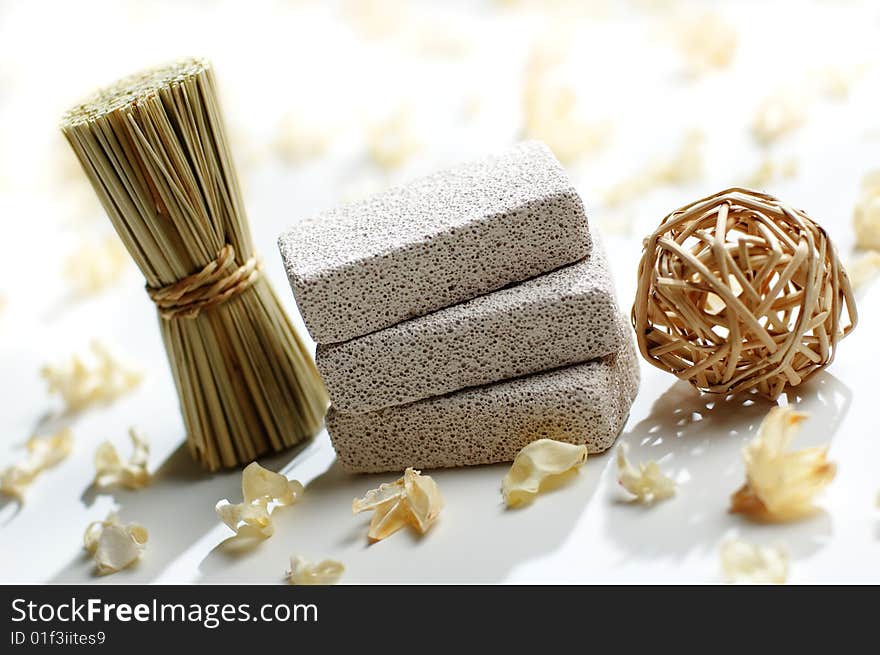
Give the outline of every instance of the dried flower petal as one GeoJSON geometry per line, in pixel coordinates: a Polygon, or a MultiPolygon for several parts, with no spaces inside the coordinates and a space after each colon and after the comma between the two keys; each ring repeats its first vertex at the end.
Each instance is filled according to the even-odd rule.
{"type": "Polygon", "coordinates": [[[764,99],[759,106],[751,125],[751,132],[755,139],[762,145],[767,146],[800,127],[804,120],[805,116],[803,108],[804,101],[791,93],[780,93],[764,99]]]}
{"type": "Polygon", "coordinates": [[[639,501],[648,504],[672,497],[676,491],[676,485],[673,479],[663,474],[656,462],[652,460],[646,463],[640,463],[636,469],[627,459],[628,445],[622,442],[617,449],[616,458],[619,483],[639,501]]]}
{"type": "Polygon", "coordinates": [[[802,517],[814,511],[813,499],[817,493],[833,480],[837,467],[826,460],[827,447],[816,447],[793,451],[786,451],[797,431],[799,423],[806,418],[806,414],[796,412],[790,407],[773,407],[763,421],[756,437],[743,451],[747,482],[731,498],[731,511],[742,513],[754,518],[771,521],[786,521],[802,517]]]}
{"type": "Polygon", "coordinates": [[[274,143],[274,149],[282,158],[290,162],[298,162],[322,155],[327,149],[331,140],[331,134],[328,126],[315,119],[300,113],[287,113],[282,119],[279,130],[274,143]]]}
{"type": "Polygon", "coordinates": [[[288,583],[296,585],[330,585],[335,584],[344,572],[344,565],[339,561],[327,559],[317,563],[312,563],[301,556],[291,556],[290,561],[290,569],[286,572],[288,583]]]}
{"type": "Polygon", "coordinates": [[[248,503],[231,504],[225,499],[218,502],[215,507],[215,511],[224,523],[238,535],[244,526],[255,528],[262,536],[267,538],[274,534],[274,525],[272,524],[268,507],[268,502],[260,501],[255,501],[248,503]]]}
{"type": "Polygon", "coordinates": [[[66,280],[71,284],[75,293],[80,296],[87,296],[99,293],[116,283],[130,260],[124,246],[115,235],[106,237],[100,240],[83,242],[65,261],[64,272],[66,280]]]}
{"type": "Polygon", "coordinates": [[[880,272],[880,251],[871,250],[849,262],[846,268],[847,274],[853,287],[856,288],[860,287],[874,279],[880,272]]]}
{"type": "Polygon", "coordinates": [[[380,541],[402,529],[412,522],[409,508],[404,497],[400,496],[376,507],[369,526],[368,537],[371,542],[380,541]]]}
{"type": "Polygon", "coordinates": [[[298,480],[289,480],[283,475],[264,468],[254,461],[244,469],[242,476],[242,489],[244,501],[251,502],[263,499],[274,502],[279,505],[289,505],[295,503],[305,490],[298,480]]]}
{"type": "Polygon", "coordinates": [[[579,115],[577,94],[571,85],[560,80],[558,73],[564,62],[563,54],[555,44],[540,43],[533,49],[528,59],[522,95],[522,102],[525,137],[544,141],[562,163],[571,163],[584,156],[598,151],[607,146],[613,125],[607,120],[590,121],[579,115]]]}
{"type": "Polygon", "coordinates": [[[353,500],[352,506],[353,514],[373,510],[374,514],[371,521],[368,536],[371,541],[380,541],[408,525],[424,535],[438,517],[444,502],[435,481],[429,476],[422,476],[420,472],[411,468],[407,468],[403,477],[392,483],[385,483],[365,494],[363,498],[353,500]]]}
{"type": "Polygon", "coordinates": [[[94,482],[98,487],[105,487],[117,485],[131,489],[138,489],[147,485],[150,481],[150,475],[147,469],[147,464],[150,450],[149,443],[132,428],[127,431],[132,442],[133,450],[128,462],[122,461],[115,447],[111,442],[106,441],[99,445],[95,455],[95,465],[96,471],[94,482]]]}
{"type": "Polygon", "coordinates": [[[587,448],[583,445],[576,445],[549,439],[539,439],[525,446],[516,456],[510,470],[502,481],[502,494],[508,507],[517,507],[530,503],[539,492],[543,484],[549,479],[579,468],[587,460],[587,448]]]}
{"type": "Polygon", "coordinates": [[[421,146],[413,123],[412,112],[404,107],[388,118],[369,126],[366,136],[368,152],[375,163],[384,169],[389,170],[399,168],[414,154],[420,150],[421,146]]]}
{"type": "Polygon", "coordinates": [[[785,159],[775,159],[768,156],[765,156],[757,168],[749,175],[745,179],[744,184],[748,187],[761,189],[778,179],[788,179],[793,177],[797,174],[798,162],[796,158],[792,157],[785,159]]]}
{"type": "Polygon", "coordinates": [[[38,475],[43,471],[56,465],[69,455],[73,446],[73,436],[70,428],[65,428],[55,434],[45,437],[33,436],[26,443],[27,455],[25,460],[6,469],[0,475],[0,492],[14,497],[23,502],[26,490],[38,475]]]}
{"type": "Polygon", "coordinates": [[[270,503],[281,506],[290,505],[296,502],[304,491],[302,484],[295,480],[288,480],[284,475],[267,470],[254,461],[244,469],[242,476],[242,485],[243,503],[231,504],[225,499],[218,502],[214,508],[221,520],[237,534],[245,525],[254,528],[264,537],[270,537],[274,532],[274,526],[271,521],[269,507],[270,503]]]}
{"type": "Polygon", "coordinates": [[[94,361],[88,362],[79,355],[74,355],[67,363],[60,365],[47,365],[40,371],[47,384],[49,393],[58,393],[65,402],[67,410],[72,412],[79,411],[94,405],[111,402],[140,384],[143,377],[141,372],[124,363],[113,355],[104,345],[97,341],[92,341],[91,348],[94,361]]]}
{"type": "Polygon", "coordinates": [[[722,569],[727,583],[750,583],[765,584],[769,583],[780,584],[785,583],[788,575],[788,554],[784,549],[778,546],[762,546],[750,544],[739,540],[731,540],[722,544],[720,553],[722,569]]]}
{"type": "Polygon", "coordinates": [[[136,523],[122,524],[116,512],[111,512],[105,520],[92,522],[87,526],[84,536],[84,546],[87,552],[95,558],[97,573],[101,575],[115,572],[127,567],[139,559],[145,549],[148,538],[148,531],[142,526],[136,523]]]}
{"type": "Polygon", "coordinates": [[[390,500],[400,498],[405,492],[404,476],[391,483],[382,483],[378,488],[370,490],[360,499],[354,499],[352,505],[353,514],[355,514],[374,509],[390,500]]]}
{"type": "Polygon", "coordinates": [[[821,93],[830,100],[844,100],[848,98],[854,85],[859,81],[867,69],[866,65],[857,65],[855,66],[834,66],[826,67],[814,72],[813,76],[821,93]]]}
{"type": "Polygon", "coordinates": [[[858,248],[873,250],[880,250],[880,168],[865,175],[863,179],[859,198],[854,209],[853,224],[856,238],[855,243],[858,248]]]}
{"type": "Polygon", "coordinates": [[[651,161],[636,173],[612,186],[604,195],[605,203],[610,207],[615,207],[625,203],[659,187],[689,184],[700,179],[703,174],[703,160],[702,147],[704,136],[700,130],[693,129],[686,134],[678,149],[667,158],[651,161]]]}
{"type": "Polygon", "coordinates": [[[691,74],[696,75],[714,69],[722,69],[729,66],[736,52],[738,39],[736,29],[716,13],[706,12],[690,20],[683,21],[676,26],[675,32],[679,48],[686,59],[691,74]]]}

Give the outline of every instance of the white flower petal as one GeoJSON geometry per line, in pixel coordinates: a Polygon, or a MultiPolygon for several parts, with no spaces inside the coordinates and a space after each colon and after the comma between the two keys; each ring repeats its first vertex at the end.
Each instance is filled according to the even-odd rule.
{"type": "Polygon", "coordinates": [[[64,267],[65,278],[78,296],[87,296],[97,294],[115,284],[120,278],[130,260],[126,251],[118,237],[112,235],[100,240],[83,242],[67,257],[64,267]]]}
{"type": "Polygon", "coordinates": [[[45,437],[34,436],[29,439],[26,445],[27,457],[22,461],[5,469],[0,475],[0,492],[14,497],[23,502],[25,493],[28,488],[42,471],[55,466],[69,455],[73,446],[73,436],[70,428],[65,428],[53,435],[45,437]]]}
{"type": "Polygon", "coordinates": [[[860,195],[855,206],[853,216],[853,225],[856,237],[855,244],[858,248],[869,250],[880,250],[880,168],[868,173],[863,177],[860,195]]]}
{"type": "Polygon", "coordinates": [[[627,459],[628,445],[622,442],[617,448],[616,457],[618,472],[618,479],[621,486],[636,497],[641,503],[651,503],[672,497],[676,491],[676,485],[674,480],[662,473],[657,462],[652,460],[646,463],[640,463],[636,469],[627,459]]]}
{"type": "Polygon", "coordinates": [[[268,470],[253,462],[244,469],[242,476],[242,490],[244,501],[238,504],[232,504],[225,499],[218,502],[214,508],[221,520],[237,534],[245,525],[256,529],[264,537],[270,537],[274,532],[269,507],[270,503],[283,506],[293,504],[300,498],[304,491],[302,484],[295,480],[289,480],[283,475],[268,470]]]}
{"type": "Polygon", "coordinates": [[[725,580],[729,583],[754,583],[765,584],[769,583],[782,584],[786,582],[788,574],[788,554],[784,549],[778,546],[762,546],[750,544],[740,540],[730,540],[721,545],[721,562],[725,580]]]}
{"type": "Polygon", "coordinates": [[[136,523],[122,524],[116,512],[111,512],[105,520],[93,522],[87,526],[84,536],[84,548],[93,556],[96,563],[96,571],[100,574],[109,574],[120,570],[129,566],[139,559],[144,551],[148,540],[148,531],[142,526],[136,523]]]}
{"type": "Polygon", "coordinates": [[[46,365],[40,372],[46,381],[49,393],[57,393],[65,402],[67,411],[75,412],[97,405],[111,402],[140,384],[143,376],[141,372],[126,364],[110,353],[108,349],[98,341],[93,341],[91,345],[92,358],[87,359],[75,354],[68,362],[58,365],[46,365]]]}
{"type": "Polygon", "coordinates": [[[436,520],[445,504],[436,483],[430,476],[422,476],[420,472],[410,467],[404,473],[403,477],[392,483],[384,483],[377,488],[369,491],[362,498],[353,500],[352,509],[354,514],[374,510],[368,534],[370,540],[377,541],[387,537],[408,525],[416,529],[419,533],[424,534],[436,520]]]}
{"type": "Polygon", "coordinates": [[[292,556],[290,560],[290,569],[286,572],[288,583],[296,585],[330,585],[335,584],[344,572],[344,565],[339,561],[327,559],[313,564],[301,556],[292,556]]]}
{"type": "Polygon", "coordinates": [[[150,480],[150,475],[147,469],[147,462],[149,455],[149,443],[132,428],[128,432],[134,448],[128,462],[122,462],[115,447],[109,442],[105,442],[98,446],[95,456],[95,485],[102,487],[117,485],[132,489],[138,489],[147,485],[150,480]]]}
{"type": "Polygon", "coordinates": [[[502,494],[508,507],[517,507],[531,502],[538,493],[547,480],[579,468],[587,460],[587,448],[583,445],[576,445],[549,439],[539,439],[525,446],[516,456],[510,470],[502,481],[502,494]]]}
{"type": "Polygon", "coordinates": [[[791,452],[788,448],[806,415],[795,411],[790,407],[773,407],[763,421],[754,440],[747,445],[743,452],[746,471],[746,483],[731,497],[731,511],[742,513],[754,518],[770,521],[786,521],[800,518],[815,511],[814,497],[835,478],[836,466],[826,460],[827,447],[814,447],[791,452]]]}

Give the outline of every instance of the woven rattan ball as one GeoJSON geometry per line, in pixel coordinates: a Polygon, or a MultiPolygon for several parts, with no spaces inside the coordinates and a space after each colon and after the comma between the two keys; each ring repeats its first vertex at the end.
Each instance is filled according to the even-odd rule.
{"type": "Polygon", "coordinates": [[[723,394],[752,391],[773,399],[831,362],[838,342],[855,327],[857,316],[850,282],[825,231],[805,214],[766,194],[734,187],[683,207],[669,214],[645,241],[632,317],[642,355],[654,365],[688,381],[701,390],[723,394]]]}

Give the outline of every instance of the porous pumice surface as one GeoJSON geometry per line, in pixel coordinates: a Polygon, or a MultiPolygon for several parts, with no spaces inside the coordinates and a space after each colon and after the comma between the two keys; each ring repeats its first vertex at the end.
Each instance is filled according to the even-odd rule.
{"type": "Polygon", "coordinates": [[[316,362],[334,407],[341,412],[359,413],[412,402],[464,388],[495,382],[590,360],[617,351],[621,332],[613,282],[601,244],[594,238],[592,253],[581,262],[343,343],[317,346],[316,362]]]}
{"type": "Polygon", "coordinates": [[[512,461],[522,447],[539,438],[549,438],[576,444],[586,444],[590,453],[602,452],[613,444],[625,423],[639,384],[639,364],[629,327],[618,352],[592,361],[489,385],[471,388],[401,406],[360,414],[349,414],[330,409],[325,421],[333,446],[344,469],[351,472],[401,471],[410,466],[428,469],[512,461]]]}
{"type": "Polygon", "coordinates": [[[590,252],[591,240],[583,203],[553,153],[541,142],[523,142],[498,155],[461,165],[386,191],[360,202],[331,210],[295,226],[279,238],[279,246],[290,284],[307,328],[317,343],[343,342],[541,274],[582,259],[590,252]]]}

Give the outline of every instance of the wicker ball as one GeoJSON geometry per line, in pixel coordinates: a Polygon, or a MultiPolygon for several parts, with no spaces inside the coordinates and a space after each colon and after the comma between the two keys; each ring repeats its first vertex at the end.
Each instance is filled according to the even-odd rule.
{"type": "Polygon", "coordinates": [[[645,240],[632,319],[641,353],[650,363],[688,381],[700,390],[724,394],[751,390],[772,399],[831,362],[838,342],[856,326],[857,316],[850,282],[825,231],[805,214],[766,194],[734,187],[682,207],[666,217],[656,231],[645,240]]]}

